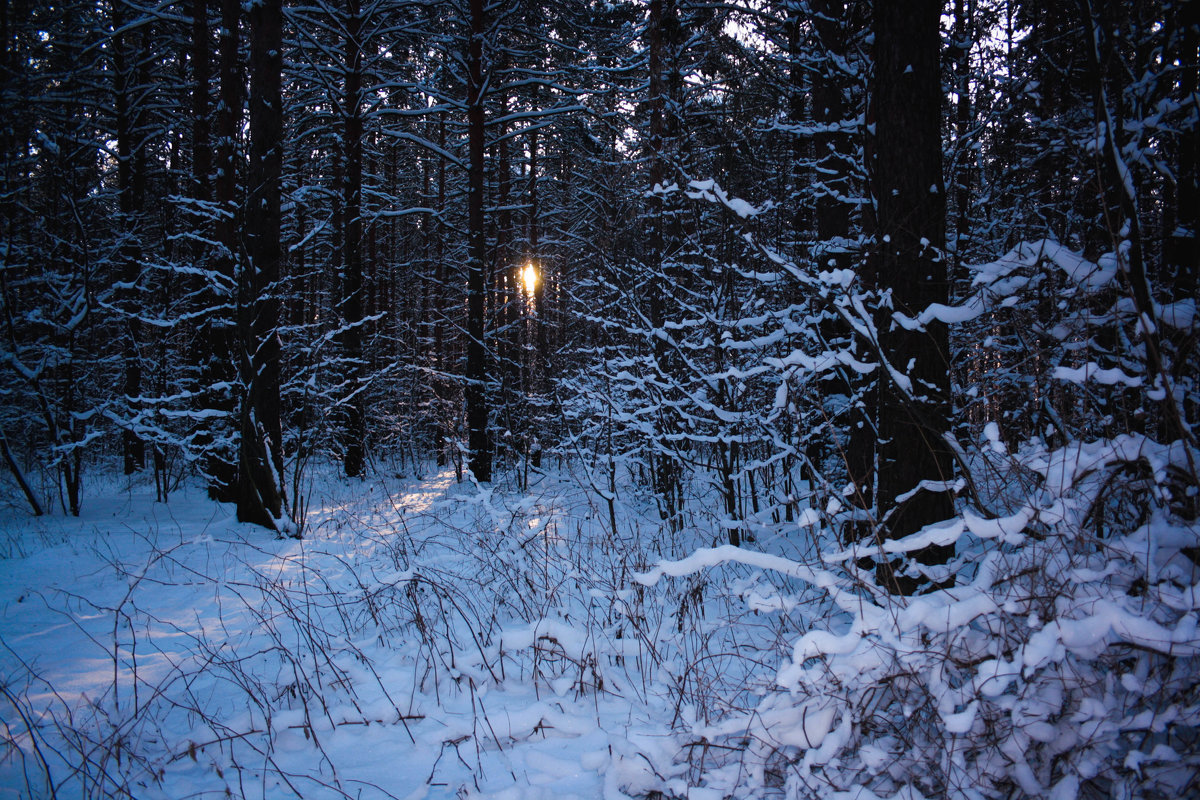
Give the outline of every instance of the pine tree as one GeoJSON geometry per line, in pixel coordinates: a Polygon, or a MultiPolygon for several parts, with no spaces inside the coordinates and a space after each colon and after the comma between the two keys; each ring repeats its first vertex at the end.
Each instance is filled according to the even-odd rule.
{"type": "MultiPolygon", "coordinates": [[[[881,522],[887,537],[900,538],[952,516],[953,458],[944,438],[950,417],[950,353],[946,324],[933,319],[919,331],[893,322],[893,313],[915,318],[931,304],[949,302],[949,280],[945,244],[945,191],[941,168],[940,2],[924,1],[903,6],[887,3],[875,4],[875,74],[872,111],[876,127],[873,193],[876,205],[877,285],[884,295],[877,324],[881,358],[887,361],[888,376],[880,394],[878,457],[879,471],[879,506],[886,515],[881,522]]],[[[923,580],[881,569],[881,582],[893,591],[911,593],[923,580]]],[[[919,558],[924,564],[940,564],[948,555],[944,548],[929,547],[919,558]]]]}
{"type": "Polygon", "coordinates": [[[246,262],[240,271],[238,306],[239,361],[245,392],[239,412],[240,426],[237,519],[278,530],[283,508],[283,485],[282,429],[280,413],[280,346],[278,331],[280,303],[277,286],[280,275],[280,189],[283,141],[282,94],[282,0],[263,0],[250,9],[250,149],[247,173],[246,230],[246,262]]]}

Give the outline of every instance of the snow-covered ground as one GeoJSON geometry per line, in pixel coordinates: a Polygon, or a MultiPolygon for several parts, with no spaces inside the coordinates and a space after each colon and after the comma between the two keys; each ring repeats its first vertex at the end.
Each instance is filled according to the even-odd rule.
{"type": "Polygon", "coordinates": [[[316,481],[304,540],[281,540],[232,518],[232,508],[211,502],[193,486],[157,504],[148,485],[119,486],[87,500],[82,517],[7,518],[0,533],[0,676],[7,748],[0,763],[0,797],[214,797],[583,798],[641,796],[660,788],[704,800],[723,792],[688,785],[688,764],[678,762],[684,720],[698,721],[719,710],[700,706],[745,694],[744,687],[700,686],[727,668],[729,682],[751,681],[745,658],[710,651],[689,620],[710,612],[699,582],[684,585],[671,616],[629,577],[658,558],[638,529],[655,530],[658,522],[622,506],[619,538],[569,475],[536,476],[528,493],[456,484],[449,470],[423,480],[316,481]]]}
{"type": "Polygon", "coordinates": [[[158,504],[147,485],[94,486],[81,517],[29,518],[10,505],[0,536],[0,798],[452,798],[641,799],[810,798],[837,800],[1043,797],[1185,797],[1200,776],[1200,523],[1189,509],[1188,448],[1125,434],[1109,440],[978,456],[973,469],[990,512],[965,504],[956,517],[899,540],[839,545],[827,510],[803,509],[796,522],[776,521],[768,510],[742,523],[746,547],[723,546],[718,503],[690,502],[682,531],[665,530],[644,490],[621,485],[613,516],[588,477],[567,467],[532,476],[527,490],[505,477],[489,488],[455,481],[451,471],[408,480],[383,471],[365,482],[314,471],[304,538],[283,540],[244,524],[193,486],[158,504]],[[949,564],[924,567],[939,586],[914,597],[889,596],[862,564],[920,550],[932,542],[956,547],[949,564]]]}

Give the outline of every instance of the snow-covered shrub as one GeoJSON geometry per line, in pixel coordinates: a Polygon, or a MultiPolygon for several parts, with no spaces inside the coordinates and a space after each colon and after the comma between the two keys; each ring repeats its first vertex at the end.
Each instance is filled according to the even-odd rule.
{"type": "Polygon", "coordinates": [[[890,553],[914,552],[932,542],[957,545],[954,586],[914,597],[897,597],[875,588],[853,564],[878,547],[864,545],[824,554],[822,569],[733,548],[719,548],[663,564],[642,578],[651,583],[664,574],[690,574],[722,562],[738,562],[786,574],[825,596],[830,613],[797,641],[778,672],[776,689],[751,714],[695,732],[721,741],[745,741],[751,768],[728,784],[728,776],[713,775],[714,787],[739,795],[767,790],[772,770],[783,772],[787,797],[815,797],[864,785],[882,797],[915,791],[921,796],[983,798],[1019,796],[1088,797],[1174,796],[1200,778],[1200,633],[1197,629],[1200,588],[1200,524],[1171,514],[1168,486],[1200,454],[1180,443],[1162,446],[1143,436],[1129,436],[1050,450],[1030,446],[1013,461],[1041,476],[1041,485],[1014,514],[992,519],[970,509],[941,525],[883,546],[890,553]],[[1148,476],[1152,486],[1142,494],[1143,523],[1100,537],[1092,521],[1114,477],[1133,468],[1148,476]]]}
{"type": "MultiPolygon", "coordinates": [[[[976,267],[972,293],[958,306],[934,306],[915,319],[894,315],[896,324],[917,328],[936,318],[957,326],[995,356],[963,403],[986,397],[975,432],[982,428],[981,448],[954,444],[963,470],[956,516],[899,540],[838,542],[838,514],[802,513],[800,523],[820,531],[813,558],[794,560],[725,546],[661,564],[639,578],[647,584],[728,564],[741,564],[783,577],[800,586],[786,602],[763,603],[761,593],[742,591],[746,620],[762,612],[790,615],[806,627],[754,710],[689,729],[701,742],[743,754],[704,775],[705,786],[724,796],[849,797],[1179,797],[1200,780],[1200,528],[1196,511],[1200,453],[1185,422],[1196,388],[1186,364],[1154,375],[1143,331],[1157,327],[1126,300],[1119,254],[1090,262],[1051,241],[1020,246],[996,262],[976,267]],[[925,566],[913,557],[902,563],[936,589],[912,597],[889,594],[865,565],[917,553],[930,545],[952,545],[955,554],[947,565],[925,566]],[[1046,284],[1063,283],[1051,314],[1035,307],[1046,284]],[[1033,372],[1012,361],[1022,346],[1037,346],[1020,357],[1039,363],[1033,372]]],[[[1165,362],[1189,356],[1173,334],[1194,335],[1194,302],[1155,306],[1165,362]]],[[[849,284],[833,301],[868,336],[874,323],[849,284]]]]}

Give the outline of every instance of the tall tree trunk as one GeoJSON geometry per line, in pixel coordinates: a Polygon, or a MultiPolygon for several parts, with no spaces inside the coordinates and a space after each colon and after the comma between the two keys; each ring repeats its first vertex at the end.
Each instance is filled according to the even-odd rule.
{"type": "MultiPolygon", "coordinates": [[[[820,61],[813,77],[813,121],[819,131],[815,136],[814,172],[819,182],[816,188],[816,243],[812,254],[821,270],[850,267],[851,196],[850,176],[855,146],[850,135],[841,129],[847,113],[845,97],[847,79],[840,69],[847,55],[850,22],[844,0],[814,0],[811,5],[820,61]]],[[[848,500],[865,513],[871,510],[874,497],[877,395],[857,373],[842,369],[840,385],[818,385],[818,392],[828,387],[858,400],[846,416],[849,426],[846,449],[843,454],[847,477],[855,489],[848,500]]],[[[861,539],[864,534],[862,522],[856,520],[843,535],[846,542],[861,539]]],[[[818,440],[809,446],[807,454],[811,463],[818,466],[824,454],[818,440]]],[[[832,324],[825,327],[827,337],[849,335],[848,328],[832,324]]],[[[815,475],[810,475],[812,489],[816,488],[815,475]]]]}
{"type": "MultiPolygon", "coordinates": [[[[118,304],[124,315],[123,357],[125,402],[129,413],[136,417],[142,388],[140,300],[137,289],[141,271],[139,238],[141,234],[145,184],[144,171],[143,112],[138,98],[144,90],[138,79],[140,68],[150,55],[132,42],[136,31],[127,29],[124,4],[118,2],[112,5],[112,26],[116,34],[112,43],[118,162],[118,186],[121,244],[118,252],[121,265],[121,288],[118,295],[118,304]]],[[[145,462],[145,444],[132,426],[122,430],[122,450],[124,473],[129,475],[142,469],[145,462]]],[[[143,35],[142,42],[148,46],[148,38],[143,35]]]]}
{"type": "MultiPolygon", "coordinates": [[[[1172,273],[1173,296],[1179,299],[1196,297],[1200,287],[1198,276],[1200,272],[1200,125],[1183,125],[1178,137],[1178,176],[1175,197],[1175,226],[1167,233],[1170,237],[1167,260],[1172,273]]],[[[1179,81],[1179,96],[1192,99],[1193,107],[1200,87],[1200,3],[1181,0],[1176,9],[1180,42],[1179,59],[1182,69],[1179,81]]],[[[1192,399],[1184,401],[1182,409],[1183,420],[1195,430],[1200,413],[1200,404],[1192,393],[1192,399]]],[[[1187,374],[1189,358],[1178,357],[1172,367],[1175,379],[1179,380],[1187,374]]]]}
{"type": "MultiPolygon", "coordinates": [[[[214,197],[217,214],[214,225],[216,246],[210,274],[209,299],[215,305],[230,308],[236,301],[237,267],[239,256],[238,162],[237,141],[242,122],[243,94],[243,73],[240,60],[240,0],[222,0],[219,45],[220,93],[216,116],[216,147],[214,197]]],[[[203,395],[205,408],[220,411],[222,416],[212,418],[205,438],[211,440],[205,460],[210,497],[225,502],[235,502],[238,471],[236,456],[235,401],[231,388],[237,381],[237,361],[234,348],[234,318],[228,311],[222,309],[212,313],[208,320],[206,341],[210,350],[202,371],[205,388],[203,395]]]]}
{"type": "Polygon", "coordinates": [[[485,330],[487,245],[484,206],[485,177],[484,156],[485,137],[482,44],[486,29],[483,0],[470,0],[471,36],[468,49],[468,81],[467,86],[469,167],[468,174],[468,211],[469,221],[467,351],[465,370],[465,401],[468,432],[469,466],[477,480],[488,483],[491,479],[491,445],[488,427],[488,410],[485,330]]]}
{"type": "MultiPolygon", "coordinates": [[[[438,145],[439,149],[437,173],[436,230],[433,299],[434,328],[433,357],[435,376],[433,383],[437,444],[437,467],[445,466],[451,431],[445,425],[447,415],[445,409],[449,393],[445,378],[447,358],[445,334],[447,314],[446,291],[446,238],[447,232],[443,217],[447,196],[447,164],[444,156],[446,141],[446,121],[444,112],[438,112],[438,145]]],[[[459,481],[461,477],[460,460],[456,454],[454,459],[459,481]]]]}
{"type": "Polygon", "coordinates": [[[836,129],[844,121],[845,109],[844,93],[845,80],[839,71],[839,65],[846,56],[845,9],[844,0],[812,0],[813,23],[819,38],[824,61],[814,78],[812,92],[813,120],[820,131],[815,138],[815,168],[820,181],[816,196],[817,236],[820,249],[820,269],[844,267],[848,260],[844,239],[849,233],[849,162],[852,144],[846,134],[836,129]]]}
{"type": "MultiPolygon", "coordinates": [[[[811,54],[805,52],[804,35],[808,15],[800,0],[788,0],[784,3],[785,27],[788,49],[788,76],[787,101],[788,121],[795,129],[791,136],[791,162],[788,174],[788,190],[787,201],[792,207],[792,243],[797,246],[809,231],[811,221],[804,198],[809,191],[812,177],[811,161],[805,152],[809,144],[808,137],[799,133],[804,120],[807,91],[807,72],[812,69],[811,54]]],[[[815,5],[811,10],[814,25],[824,11],[815,5]]]]}
{"type": "MultiPolygon", "coordinates": [[[[663,140],[665,93],[663,77],[663,51],[664,43],[663,20],[664,14],[663,3],[670,0],[650,0],[648,35],[649,64],[648,105],[650,113],[649,128],[649,150],[651,194],[649,201],[649,235],[647,245],[647,260],[651,271],[657,273],[661,271],[663,256],[663,200],[660,191],[664,178],[663,140]]],[[[649,311],[652,325],[656,330],[662,326],[664,310],[660,284],[656,277],[649,286],[649,311]]],[[[655,337],[655,360],[665,359],[665,344],[655,337]]]]}
{"type": "MultiPolygon", "coordinates": [[[[1197,273],[1200,268],[1200,127],[1194,124],[1183,127],[1178,136],[1178,173],[1176,193],[1176,226],[1167,234],[1171,237],[1168,258],[1173,271],[1174,294],[1176,298],[1195,297],[1198,289],[1197,273]]],[[[1179,70],[1179,95],[1184,104],[1195,97],[1200,82],[1200,3],[1180,0],[1176,7],[1177,29],[1180,42],[1178,56],[1179,70]]]]}
{"type": "MultiPolygon", "coordinates": [[[[662,330],[665,320],[664,268],[665,254],[665,220],[662,188],[666,180],[665,136],[668,85],[664,75],[670,18],[673,13],[673,0],[650,0],[648,32],[648,59],[649,152],[651,193],[647,209],[649,226],[646,259],[650,277],[647,286],[647,304],[651,325],[656,332],[662,330]]],[[[681,469],[670,435],[677,422],[671,410],[664,408],[658,416],[659,435],[656,442],[652,465],[655,488],[661,517],[674,530],[681,522],[677,503],[681,469]]],[[[662,336],[654,335],[652,345],[654,364],[660,378],[671,375],[667,345],[662,336]]],[[[731,541],[737,545],[738,531],[730,531],[731,541]]]]}
{"type": "Polygon", "coordinates": [[[363,126],[361,89],[362,85],[361,12],[359,0],[347,0],[345,55],[344,139],[345,167],[343,178],[343,196],[345,231],[343,245],[343,262],[344,266],[342,308],[346,327],[342,340],[343,350],[347,365],[347,386],[353,395],[346,405],[346,428],[344,432],[344,470],[347,477],[358,477],[362,474],[366,436],[363,391],[364,372],[362,338],[363,303],[362,216],[363,126]]]}
{"type": "MultiPolygon", "coordinates": [[[[512,183],[511,142],[507,137],[508,123],[499,123],[493,133],[497,150],[497,204],[495,245],[492,257],[496,264],[491,289],[497,305],[496,322],[498,329],[494,335],[497,360],[497,371],[501,381],[503,396],[499,401],[508,414],[516,399],[519,386],[519,369],[516,359],[520,356],[519,341],[517,334],[521,299],[519,289],[521,261],[514,244],[513,218],[511,201],[512,183]]],[[[510,112],[508,96],[500,97],[499,114],[505,118],[510,112]]],[[[506,69],[502,62],[500,70],[506,69]]],[[[512,423],[505,423],[511,429],[512,423]]]]}
{"type": "MultiPolygon", "coordinates": [[[[537,126],[529,134],[529,178],[528,182],[529,204],[528,232],[529,246],[529,261],[533,268],[537,279],[533,286],[533,295],[530,299],[532,304],[535,348],[531,370],[531,388],[536,393],[544,392],[548,353],[545,314],[545,292],[546,282],[542,260],[539,253],[540,245],[539,208],[539,161],[538,156],[539,138],[537,126]]],[[[534,86],[532,97],[533,110],[537,111],[539,99],[538,87],[534,86]]]]}
{"type": "MultiPolygon", "coordinates": [[[[913,317],[934,302],[947,303],[950,296],[945,256],[945,197],[941,166],[940,0],[915,0],[906,4],[881,2],[875,5],[875,79],[876,160],[874,193],[877,206],[878,280],[881,290],[891,291],[891,308],[913,317]]],[[[883,355],[898,373],[882,387],[879,420],[879,507],[886,513],[882,523],[886,537],[900,538],[953,515],[953,502],[948,487],[953,475],[952,455],[943,437],[948,428],[950,411],[950,372],[947,327],[941,322],[931,322],[923,333],[891,324],[891,313],[884,307],[878,324],[883,355]]],[[[923,581],[897,574],[885,564],[880,569],[881,580],[891,591],[912,593],[923,581]]],[[[932,546],[917,555],[924,564],[944,563],[952,549],[932,546]]]]}
{"type": "Polygon", "coordinates": [[[956,104],[955,130],[957,163],[954,175],[955,209],[954,265],[956,270],[962,269],[964,251],[969,243],[970,223],[970,193],[974,163],[974,151],[970,145],[971,127],[973,121],[970,91],[970,53],[973,45],[974,29],[975,0],[955,0],[953,53],[954,57],[956,104]]]}
{"type": "MultiPolygon", "coordinates": [[[[209,88],[211,77],[210,41],[208,21],[208,0],[191,0],[192,25],[191,30],[192,101],[192,198],[200,202],[208,202],[211,198],[212,151],[209,88]]],[[[197,214],[194,223],[203,230],[207,214],[197,214]]]]}
{"type": "Polygon", "coordinates": [[[239,304],[240,361],[246,392],[240,415],[241,427],[237,519],[277,530],[283,504],[278,321],[280,304],[276,286],[280,273],[280,251],[282,144],[283,127],[281,86],[282,16],[281,0],[259,0],[250,9],[251,52],[250,111],[250,141],[247,207],[247,263],[242,271],[239,304]]]}

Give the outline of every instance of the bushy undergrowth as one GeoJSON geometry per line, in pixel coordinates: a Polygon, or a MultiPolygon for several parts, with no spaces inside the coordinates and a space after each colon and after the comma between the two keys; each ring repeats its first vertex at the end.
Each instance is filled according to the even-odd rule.
{"type": "Polygon", "coordinates": [[[612,537],[592,499],[568,475],[540,476],[532,491],[517,493],[454,485],[446,474],[437,486],[343,483],[326,475],[313,482],[326,494],[313,506],[304,542],[267,541],[231,521],[212,523],[218,508],[196,497],[176,496],[180,518],[136,492],[114,502],[120,519],[142,505],[173,519],[153,526],[95,519],[65,520],[57,537],[29,540],[21,555],[6,561],[5,588],[21,587],[19,599],[6,598],[11,616],[60,620],[65,631],[28,641],[17,620],[3,628],[3,782],[22,797],[405,797],[422,784],[432,796],[500,796],[524,784],[507,760],[513,748],[564,745],[609,797],[636,796],[686,785],[677,728],[683,720],[752,708],[746,686],[763,678],[759,659],[779,623],[745,625],[738,600],[696,579],[650,591],[631,577],[663,557],[679,557],[692,546],[657,542],[654,525],[634,508],[621,507],[622,536],[612,537]],[[403,777],[371,778],[375,768],[404,763],[403,777]],[[370,741],[370,768],[355,767],[362,741],[370,741]],[[22,577],[22,562],[38,567],[22,577]]]}
{"type": "MultiPolygon", "coordinates": [[[[746,568],[786,578],[793,588],[764,605],[760,590],[742,591],[746,616],[775,607],[800,630],[758,706],[694,733],[736,754],[705,779],[721,796],[1008,798],[1168,797],[1185,795],[1200,779],[1200,633],[1200,524],[1197,519],[1199,453],[1187,420],[1194,417],[1194,300],[1183,300],[1138,313],[1131,298],[1123,251],[1092,262],[1051,241],[1021,245],[995,262],[974,266],[970,292],[958,306],[933,306],[914,319],[891,313],[892,323],[914,330],[938,320],[953,325],[968,363],[958,430],[982,435],[979,448],[947,438],[959,460],[957,515],[898,541],[867,536],[849,547],[838,537],[854,512],[837,504],[800,515],[814,546],[787,559],[733,547],[702,550],[640,576],[651,585],[666,576],[707,576],[708,585],[740,585],[716,579],[713,567],[740,576],[746,568]],[[876,583],[875,565],[897,559],[923,593],[895,596],[876,583]],[[920,557],[931,544],[952,547],[950,562],[926,567],[920,557]],[[1057,302],[1056,324],[1038,323],[1049,285],[1057,302]]],[[[849,280],[832,301],[872,341],[880,316],[865,312],[875,300],[849,280]]],[[[893,377],[904,372],[876,351],[873,356],[893,377]]]]}
{"type": "Polygon", "coordinates": [[[241,540],[202,567],[189,550],[195,530],[168,546],[163,532],[107,556],[114,594],[45,586],[35,601],[59,610],[108,660],[108,676],[83,693],[60,686],[65,673],[23,657],[21,642],[4,642],[5,774],[22,776],[18,796],[167,797],[186,787],[198,796],[405,797],[398,787],[369,780],[341,765],[356,736],[383,730],[385,760],[424,752],[428,791],[504,797],[502,756],[554,736],[566,750],[601,728],[607,735],[604,756],[579,757],[606,797],[965,797],[1178,797],[1200,771],[1198,530],[1186,481],[1194,451],[1131,434],[1108,440],[976,457],[977,482],[1010,490],[990,497],[1002,516],[973,511],[883,548],[895,556],[934,542],[957,544],[957,558],[933,572],[946,588],[913,597],[889,596],[859,564],[879,547],[816,547],[803,558],[772,555],[768,538],[758,548],[708,547],[656,535],[650,504],[621,506],[621,537],[611,537],[603,504],[561,475],[524,494],[457,488],[425,509],[408,508],[397,494],[328,502],[314,511],[307,543],[253,545],[241,540]],[[174,602],[196,607],[191,624],[172,612],[174,602]]]}
{"type": "Polygon", "coordinates": [[[749,564],[791,576],[825,599],[778,672],[778,686],[749,714],[711,729],[713,741],[743,741],[743,761],[718,784],[730,796],[761,796],[775,783],[785,797],[822,797],[863,787],[880,796],[964,797],[1181,797],[1200,777],[1200,636],[1197,631],[1200,527],[1186,509],[1194,490],[1177,482],[1196,454],[1180,444],[1165,447],[1141,436],[1129,436],[1052,451],[1034,447],[989,466],[1039,475],[1038,488],[1005,517],[987,519],[969,511],[943,525],[882,547],[890,553],[913,552],[932,542],[958,545],[949,587],[914,597],[889,596],[854,564],[879,548],[860,546],[825,555],[819,567],[779,562],[732,548],[717,548],[659,568],[643,578],[687,574],[718,562],[749,564]],[[1119,511],[1129,524],[1115,529],[1098,523],[1107,511],[1119,511]]]}

